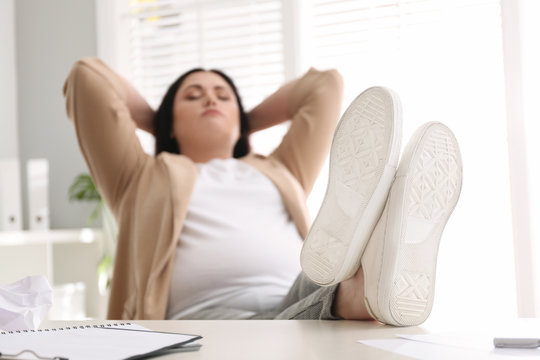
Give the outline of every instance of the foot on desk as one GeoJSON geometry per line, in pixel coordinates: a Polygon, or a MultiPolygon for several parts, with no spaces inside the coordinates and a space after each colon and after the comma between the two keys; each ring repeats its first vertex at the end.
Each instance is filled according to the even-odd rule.
{"type": "Polygon", "coordinates": [[[360,257],[368,239],[381,213],[396,171],[401,143],[401,109],[399,97],[388,88],[374,87],[365,91],[354,100],[343,115],[335,132],[330,153],[330,163],[328,187],[324,201],[304,243],[301,255],[301,263],[304,273],[315,283],[322,286],[332,285],[354,276],[360,266],[360,257]]]}
{"type": "Polygon", "coordinates": [[[436,263],[439,243],[443,230],[458,200],[462,182],[462,164],[458,144],[453,134],[445,125],[432,121],[418,129],[406,148],[396,174],[384,211],[375,228],[362,256],[362,264],[365,286],[364,296],[367,309],[374,318],[384,323],[399,326],[417,325],[425,321],[430,313],[433,305],[436,263]]]}
{"type": "Polygon", "coordinates": [[[369,240],[361,259],[361,267],[353,278],[341,282],[337,290],[334,302],[334,314],[346,319],[357,320],[375,319],[383,323],[398,326],[418,325],[426,320],[431,310],[433,302],[436,261],[439,243],[444,227],[456,204],[461,190],[462,174],[462,165],[457,141],[451,131],[441,123],[428,123],[417,131],[407,146],[399,167],[383,212],[369,240]]]}

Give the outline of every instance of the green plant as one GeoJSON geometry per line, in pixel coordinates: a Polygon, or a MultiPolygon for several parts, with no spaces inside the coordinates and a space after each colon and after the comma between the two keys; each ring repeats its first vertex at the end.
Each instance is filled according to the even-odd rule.
{"type": "Polygon", "coordinates": [[[87,224],[92,224],[98,218],[102,211],[104,206],[104,202],[91,177],[89,174],[79,174],[74,180],[70,187],[68,191],[70,201],[90,201],[88,202],[96,201],[97,205],[96,206],[90,215],[87,220],[87,224]]]}
{"type": "Polygon", "coordinates": [[[116,224],[112,215],[106,206],[104,201],[99,192],[92,178],[89,174],[84,173],[78,175],[70,186],[68,192],[70,201],[89,202],[97,202],[96,206],[87,219],[87,224],[90,225],[94,223],[100,215],[103,217],[104,228],[105,232],[104,234],[106,243],[103,248],[103,253],[97,266],[98,279],[100,291],[104,294],[109,288],[112,277],[113,261],[113,256],[117,233],[116,224]]]}

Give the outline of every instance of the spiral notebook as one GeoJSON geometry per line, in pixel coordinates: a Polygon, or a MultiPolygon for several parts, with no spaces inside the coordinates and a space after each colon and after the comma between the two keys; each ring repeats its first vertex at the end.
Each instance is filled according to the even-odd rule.
{"type": "Polygon", "coordinates": [[[30,331],[0,332],[0,359],[16,359],[39,358],[55,360],[91,360],[146,359],[174,352],[199,350],[200,345],[193,342],[203,337],[196,335],[183,334],[154,331],[137,324],[125,323],[78,326],[30,331]]]}

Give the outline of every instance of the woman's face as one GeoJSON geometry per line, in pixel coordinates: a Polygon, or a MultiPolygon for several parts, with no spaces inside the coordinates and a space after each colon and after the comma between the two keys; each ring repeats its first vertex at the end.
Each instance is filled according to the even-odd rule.
{"type": "Polygon", "coordinates": [[[201,147],[217,147],[221,149],[230,147],[232,157],[232,151],[240,135],[240,112],[234,92],[227,82],[218,74],[207,71],[200,71],[189,75],[179,88],[175,96],[173,108],[173,132],[172,136],[176,138],[184,152],[188,147],[195,150],[200,151],[201,147]]]}

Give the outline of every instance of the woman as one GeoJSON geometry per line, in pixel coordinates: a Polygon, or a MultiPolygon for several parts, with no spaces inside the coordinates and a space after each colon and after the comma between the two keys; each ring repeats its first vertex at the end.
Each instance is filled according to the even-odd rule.
{"type": "MultiPolygon", "coordinates": [[[[366,124],[379,123],[370,118],[374,98],[385,101],[376,117],[381,117],[383,133],[373,146],[377,171],[360,187],[369,189],[367,205],[352,205],[351,212],[339,218],[347,223],[339,227],[317,219],[314,234],[308,238],[304,263],[315,280],[318,261],[330,254],[320,242],[330,242],[329,251],[339,243],[344,250],[335,256],[327,273],[332,279],[317,282],[331,286],[319,287],[301,274],[287,291],[300,269],[295,266],[302,241],[308,234],[308,217],[305,202],[330,147],[332,134],[338,119],[342,93],[342,80],[336,71],[319,72],[313,69],[300,78],[286,84],[246,115],[233,83],[223,73],[196,70],[181,77],[169,89],[156,115],[132,86],[97,59],[86,59],[75,64],[64,86],[68,115],[74,121],[80,146],[94,180],[118,221],[119,233],[108,314],[109,319],[220,318],[370,319],[374,316],[384,322],[404,325],[410,322],[367,311],[370,303],[364,304],[364,277],[360,262],[361,255],[382,210],[395,170],[399,148],[399,111],[395,95],[382,91],[362,98],[350,109],[347,123],[354,123],[357,112],[366,124]],[[280,145],[267,157],[249,153],[248,134],[291,119],[291,126],[280,145]],[[156,158],[145,155],[135,135],[136,126],[152,132],[156,137],[156,158]],[[344,241],[334,241],[333,235],[346,237],[344,241]],[[355,255],[346,257],[347,249],[354,249],[355,255]],[[365,218],[369,218],[366,224],[356,225],[365,218]],[[321,237],[321,228],[330,235],[321,237]],[[348,234],[338,235],[345,228],[348,234]]],[[[423,145],[433,132],[426,127],[414,141],[423,145]]],[[[445,222],[457,200],[453,198],[438,223],[445,222]]],[[[333,200],[327,196],[320,213],[333,209],[333,200]]],[[[432,293],[428,296],[421,320],[425,319],[431,307],[432,293]]],[[[367,171],[363,168],[352,171],[353,178],[361,178],[367,171]]],[[[338,172],[351,172],[337,164],[338,172]]],[[[348,145],[337,141],[336,148],[348,145]]],[[[352,192],[353,200],[362,198],[352,192]]],[[[368,133],[376,134],[375,125],[368,133]]]]}

